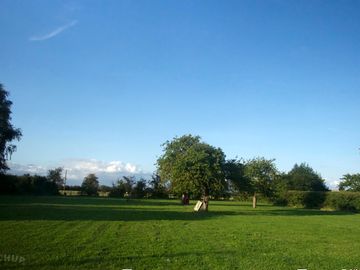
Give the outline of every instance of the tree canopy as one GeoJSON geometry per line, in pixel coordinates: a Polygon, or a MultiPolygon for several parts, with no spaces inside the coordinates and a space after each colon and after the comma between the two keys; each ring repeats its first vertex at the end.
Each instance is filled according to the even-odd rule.
{"type": "Polygon", "coordinates": [[[245,163],[241,160],[235,159],[231,159],[226,161],[225,166],[225,175],[227,182],[229,190],[229,191],[244,192],[251,192],[252,190],[250,179],[245,173],[246,171],[246,167],[245,163]]]}
{"type": "Polygon", "coordinates": [[[61,167],[57,167],[59,168],[52,169],[48,171],[47,177],[49,180],[50,181],[56,184],[58,188],[62,188],[64,186],[65,180],[62,176],[63,170],[63,168],[61,167]]]}
{"type": "Polygon", "coordinates": [[[258,157],[247,161],[245,165],[245,176],[250,179],[250,187],[254,193],[260,193],[266,196],[270,196],[272,191],[272,187],[275,180],[278,174],[278,171],[274,162],[276,159],[266,159],[262,157],[258,157]]]}
{"type": "Polygon", "coordinates": [[[325,180],[306,163],[301,163],[300,165],[296,164],[294,166],[288,173],[287,175],[288,189],[292,190],[313,191],[327,191],[328,189],[325,184],[325,180]]]}
{"type": "Polygon", "coordinates": [[[356,174],[348,174],[344,175],[339,184],[339,190],[343,190],[355,192],[360,192],[360,173],[356,174]]]}
{"type": "Polygon", "coordinates": [[[222,150],[203,142],[199,136],[185,135],[181,137],[175,137],[172,141],[168,141],[163,144],[163,153],[157,161],[158,169],[161,179],[168,180],[170,181],[172,191],[176,193],[189,192],[197,194],[200,192],[204,197],[208,197],[210,195],[215,195],[225,187],[225,176],[224,172],[225,156],[222,150]]]}
{"type": "Polygon", "coordinates": [[[99,188],[99,184],[98,177],[94,174],[88,174],[84,179],[81,186],[82,191],[88,195],[97,195],[98,190],[99,188]]]}
{"type": "Polygon", "coordinates": [[[6,162],[7,160],[16,149],[15,145],[10,143],[14,140],[20,140],[22,135],[21,130],[14,127],[11,123],[12,118],[11,117],[11,108],[12,102],[8,98],[9,93],[4,89],[2,84],[0,84],[0,173],[2,173],[9,169],[6,162]]]}

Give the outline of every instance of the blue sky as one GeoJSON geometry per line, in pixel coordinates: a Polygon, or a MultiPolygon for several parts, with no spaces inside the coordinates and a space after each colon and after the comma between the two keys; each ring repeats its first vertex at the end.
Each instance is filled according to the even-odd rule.
{"type": "MultiPolygon", "coordinates": [[[[295,163],[307,162],[324,177],[329,185],[334,186],[343,174],[360,172],[360,127],[357,122],[360,117],[360,1],[99,1],[29,1],[1,0],[0,5],[0,80],[11,94],[10,98],[13,102],[13,124],[22,129],[24,135],[11,161],[13,170],[44,173],[48,168],[60,165],[83,174],[88,172],[111,173],[112,178],[121,173],[152,173],[156,159],[161,153],[161,144],[177,135],[190,134],[199,135],[207,142],[223,149],[228,158],[263,156],[276,159],[279,170],[288,171],[295,163]]],[[[74,173],[71,181],[78,182],[83,175],[74,173]]]]}

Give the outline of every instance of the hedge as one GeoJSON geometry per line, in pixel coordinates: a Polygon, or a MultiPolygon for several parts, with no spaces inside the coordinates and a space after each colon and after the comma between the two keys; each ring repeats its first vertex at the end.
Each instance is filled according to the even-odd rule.
{"type": "Polygon", "coordinates": [[[0,194],[15,195],[58,195],[58,189],[56,184],[50,181],[45,177],[36,175],[32,176],[28,175],[19,176],[13,175],[6,175],[0,174],[0,194]]]}
{"type": "Polygon", "coordinates": [[[360,192],[352,192],[343,191],[339,192],[327,192],[327,194],[326,198],[324,202],[324,207],[328,208],[327,207],[338,210],[359,211],[360,211],[360,192]]]}
{"type": "Polygon", "coordinates": [[[325,208],[335,210],[360,211],[360,192],[334,191],[325,192],[305,191],[288,191],[278,194],[274,199],[275,204],[287,205],[289,206],[311,208],[325,208]]]}

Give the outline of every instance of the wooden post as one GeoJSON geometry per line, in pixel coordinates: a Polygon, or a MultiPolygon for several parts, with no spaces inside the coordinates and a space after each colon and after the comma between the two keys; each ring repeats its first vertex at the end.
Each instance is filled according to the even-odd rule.
{"type": "Polygon", "coordinates": [[[254,193],[253,198],[253,208],[256,208],[257,202],[256,193],[254,193]]]}

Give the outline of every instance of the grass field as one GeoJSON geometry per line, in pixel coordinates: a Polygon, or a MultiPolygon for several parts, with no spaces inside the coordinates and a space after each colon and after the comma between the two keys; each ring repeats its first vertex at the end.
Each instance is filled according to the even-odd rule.
{"type": "Polygon", "coordinates": [[[248,203],[210,201],[210,213],[192,213],[192,206],[181,206],[176,200],[126,200],[105,198],[67,197],[0,197],[0,269],[153,269],[296,269],[300,268],[315,269],[360,269],[360,214],[276,207],[263,204],[254,210],[248,203]]]}

